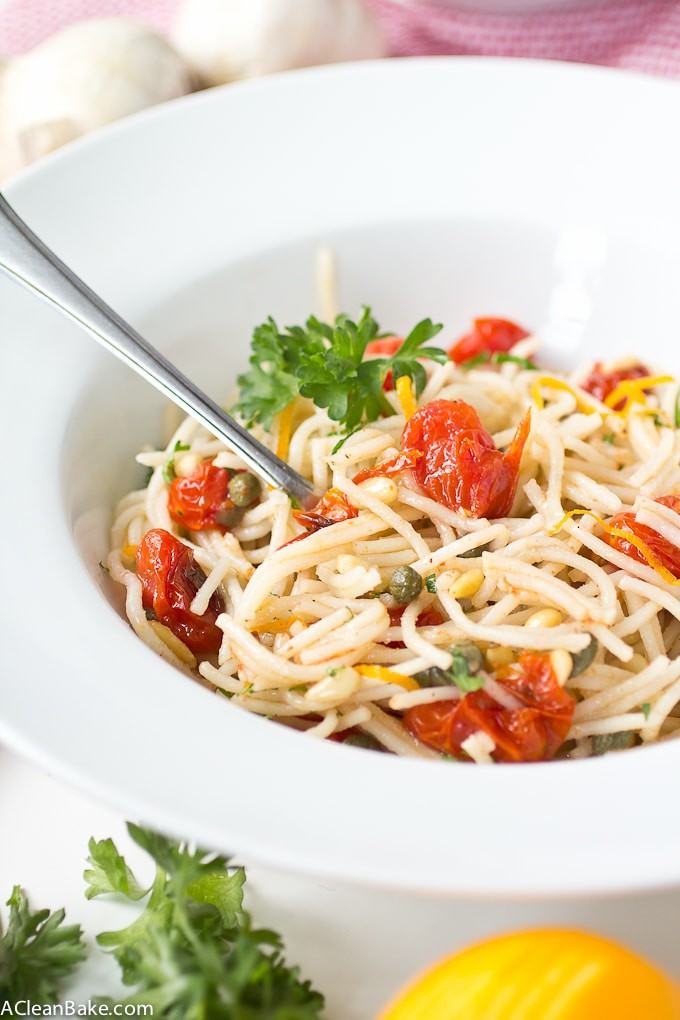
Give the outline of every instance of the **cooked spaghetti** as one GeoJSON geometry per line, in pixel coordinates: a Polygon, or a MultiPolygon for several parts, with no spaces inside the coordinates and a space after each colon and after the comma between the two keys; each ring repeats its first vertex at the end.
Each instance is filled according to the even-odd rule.
{"type": "Polygon", "coordinates": [[[326,493],[313,512],[301,513],[284,493],[262,488],[237,457],[190,419],[183,420],[163,449],[139,453],[137,461],[153,471],[146,487],[125,495],[116,511],[107,566],[114,580],[125,586],[127,616],[136,633],[162,657],[245,709],[314,735],[418,757],[507,762],[583,757],[668,738],[680,729],[680,438],[677,382],[629,359],[586,367],[566,377],[540,366],[539,340],[504,320],[483,320],[444,357],[428,358],[426,346],[357,329],[360,362],[379,366],[347,384],[345,405],[308,372],[295,393],[294,342],[329,352],[350,320],[341,319],[339,332],[312,321],[311,333],[279,333],[271,319],[259,339],[289,345],[278,361],[284,403],[257,414],[257,381],[274,379],[274,354],[242,378],[241,409],[258,438],[326,493]],[[370,377],[374,387],[361,406],[353,398],[370,377]]]}

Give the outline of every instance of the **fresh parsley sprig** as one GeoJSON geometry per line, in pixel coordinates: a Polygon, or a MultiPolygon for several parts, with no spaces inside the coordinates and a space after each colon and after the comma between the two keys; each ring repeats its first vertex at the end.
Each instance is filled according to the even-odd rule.
{"type": "Polygon", "coordinates": [[[364,358],[368,344],[379,336],[379,326],[368,307],[364,307],[356,323],[346,315],[339,315],[332,326],[310,316],[304,327],[287,327],[282,333],[272,318],[254,331],[249,371],[238,377],[240,397],[235,409],[250,425],[259,422],[268,430],[275,417],[299,394],[312,400],[318,407],[327,408],[329,416],[348,432],[358,425],[393,413],[393,409],[382,386],[390,372],[395,379],[406,375],[412,380],[417,396],[426,384],[426,373],[420,359],[428,358],[441,363],[448,361],[446,351],[426,345],[443,328],[426,319],[417,324],[397,351],[389,357],[364,358]]]}
{"type": "MultiPolygon", "coordinates": [[[[100,934],[96,941],[116,958],[129,994],[120,1004],[109,998],[95,1000],[110,1007],[151,1004],[154,1015],[165,1020],[320,1020],[324,999],[284,958],[281,938],[274,931],[255,929],[243,906],[244,869],[230,867],[226,858],[181,844],[130,823],[129,835],[155,862],[155,877],[148,889],[139,883],[111,839],[89,842],[86,898],[115,893],[132,903],[147,902],[129,927],[100,934]]],[[[0,1003],[27,1000],[42,1006],[57,1004],[62,984],[86,956],[80,926],[64,924],[64,911],[31,910],[25,893],[16,885],[8,902],[10,909],[7,931],[0,935],[0,1003]]]]}
{"type": "Polygon", "coordinates": [[[466,371],[482,364],[496,364],[511,363],[516,364],[521,368],[534,371],[538,370],[538,366],[530,359],[524,358],[505,352],[496,352],[484,351],[479,354],[472,357],[461,363],[460,367],[466,371]]]}
{"type": "Polygon", "coordinates": [[[80,925],[64,925],[64,909],[51,912],[46,909],[32,911],[25,891],[19,886],[15,886],[7,903],[9,914],[7,929],[0,939],[0,1001],[15,1002],[28,997],[44,1005],[56,1005],[63,981],[71,974],[84,958],[86,952],[80,925]]]}
{"type": "Polygon", "coordinates": [[[155,1014],[169,1020],[260,1020],[317,1020],[323,1007],[323,997],[299,977],[298,969],[289,967],[283,958],[280,936],[267,930],[255,930],[242,906],[245,873],[242,868],[230,869],[226,858],[173,841],[130,823],[127,828],[133,840],[151,856],[157,867],[152,887],[144,889],[137,881],[111,839],[89,843],[91,868],[85,872],[88,898],[114,892],[132,901],[148,898],[144,910],[130,926],[119,931],[101,933],[96,941],[112,952],[121,967],[123,982],[135,989],[123,1004],[152,1003],[155,1014]]]}

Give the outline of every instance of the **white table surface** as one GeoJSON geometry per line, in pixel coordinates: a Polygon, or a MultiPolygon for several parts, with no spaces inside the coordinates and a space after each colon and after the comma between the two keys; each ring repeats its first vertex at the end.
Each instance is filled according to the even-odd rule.
{"type": "MultiPolygon", "coordinates": [[[[273,926],[283,934],[291,961],[297,962],[327,995],[329,1020],[370,1020],[395,989],[430,962],[464,944],[487,935],[531,925],[561,925],[585,927],[615,937],[657,961],[680,978],[680,890],[600,900],[521,903],[437,900],[384,891],[369,891],[279,874],[255,866],[248,868],[249,906],[258,923],[273,926]]],[[[146,858],[128,839],[123,819],[106,807],[93,802],[11,752],[0,748],[0,899],[4,904],[15,882],[26,887],[34,906],[66,907],[68,918],[81,924],[91,941],[95,932],[129,923],[137,908],[101,900],[85,901],[82,876],[89,837],[112,836],[133,867],[146,858]]],[[[88,963],[66,994],[80,1003],[92,995],[119,991],[116,965],[94,946],[88,963]]],[[[139,869],[143,878],[149,875],[148,865],[139,869]]],[[[635,825],[635,810],[631,804],[631,825],[635,825]]]]}

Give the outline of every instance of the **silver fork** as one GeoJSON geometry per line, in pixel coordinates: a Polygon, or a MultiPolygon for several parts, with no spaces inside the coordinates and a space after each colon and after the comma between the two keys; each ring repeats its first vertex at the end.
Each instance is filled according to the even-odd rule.
{"type": "Polygon", "coordinates": [[[169,361],[128,324],[94,292],[35,235],[0,193],[0,270],[50,303],[85,329],[110,352],[116,355],[237,453],[259,478],[269,485],[283,490],[297,501],[302,508],[309,509],[321,496],[314,486],[247,432],[228,414],[201,391],[169,361]]]}

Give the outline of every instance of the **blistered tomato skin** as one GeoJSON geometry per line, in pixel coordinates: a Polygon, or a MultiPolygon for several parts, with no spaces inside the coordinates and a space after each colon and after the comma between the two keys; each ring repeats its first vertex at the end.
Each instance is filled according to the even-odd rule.
{"type": "MultiPolygon", "coordinates": [[[[365,349],[364,356],[368,358],[377,357],[391,357],[400,349],[404,342],[404,338],[396,336],[390,336],[377,339],[368,343],[365,349]]],[[[383,390],[388,391],[395,389],[391,370],[389,370],[383,383],[383,390]]]]}
{"type": "MultiPolygon", "coordinates": [[[[417,616],[416,627],[428,627],[439,626],[445,621],[436,609],[428,608],[417,616]]],[[[388,610],[390,622],[390,627],[397,627],[401,626],[402,618],[406,606],[399,606],[396,608],[392,608],[388,610]]],[[[391,648],[398,648],[402,649],[406,647],[402,641],[394,641],[392,642],[385,642],[385,646],[391,648]]]]}
{"type": "Polygon", "coordinates": [[[439,399],[426,405],[414,414],[406,424],[402,437],[403,451],[415,450],[422,454],[413,467],[414,478],[429,497],[453,510],[465,512],[476,518],[497,518],[505,516],[510,512],[516,491],[521,457],[530,429],[530,411],[526,412],[507,451],[501,453],[482,424],[476,411],[466,402],[439,399]]]}
{"type": "Polygon", "coordinates": [[[415,463],[421,455],[418,451],[411,451],[403,452],[374,468],[363,470],[355,475],[352,479],[354,484],[358,484],[369,479],[377,477],[387,477],[392,478],[405,471],[412,469],[415,463]]]}
{"type": "Polygon", "coordinates": [[[216,467],[211,459],[202,462],[189,477],[175,478],[170,484],[168,494],[168,511],[173,521],[193,531],[212,529],[226,531],[229,512],[237,510],[228,494],[230,474],[227,469],[216,467]]]}
{"type": "Polygon", "coordinates": [[[151,529],[142,539],[136,553],[137,574],[142,584],[142,604],[146,610],[152,610],[157,620],[166,626],[195,653],[210,653],[219,651],[223,634],[216,624],[217,617],[224,612],[223,600],[217,592],[212,595],[206,612],[200,617],[190,611],[190,605],[206,576],[196,562],[192,550],[173,535],[163,529],[151,529]]]}
{"type": "Polygon", "coordinates": [[[474,320],[472,331],[461,339],[449,349],[449,355],[454,362],[460,364],[483,353],[506,353],[521,340],[530,335],[524,328],[508,320],[490,317],[474,320]]]}
{"type": "Polygon", "coordinates": [[[504,707],[482,689],[467,694],[458,702],[444,701],[417,706],[407,711],[404,717],[405,724],[413,735],[431,748],[463,760],[468,759],[461,745],[479,730],[494,740],[495,748],[491,756],[496,762],[528,762],[550,760],[565,740],[570,729],[575,704],[573,698],[561,688],[552,669],[548,656],[524,653],[516,664],[498,672],[497,681],[521,704],[513,709],[504,707]]]}
{"type": "MultiPolygon", "coordinates": [[[[603,371],[602,363],[597,363],[590,374],[581,384],[581,388],[595,397],[603,403],[620,383],[650,376],[650,371],[647,367],[640,363],[624,368],[608,372],[603,371]]],[[[624,399],[615,406],[614,410],[621,410],[625,403],[624,399]]]]}
{"type": "MultiPolygon", "coordinates": [[[[627,511],[614,516],[608,523],[612,527],[630,532],[639,539],[644,542],[665,568],[680,580],[680,548],[653,529],[636,521],[634,512],[627,511]]],[[[611,547],[641,563],[648,565],[647,561],[640,550],[633,544],[624,538],[605,534],[603,538],[611,547]]],[[[680,513],[680,495],[666,495],[658,498],[654,501],[672,509],[675,513],[680,513]]]]}
{"type": "Polygon", "coordinates": [[[351,503],[346,495],[340,489],[332,488],[327,491],[310,511],[294,511],[293,515],[297,522],[312,532],[335,523],[338,523],[358,517],[358,511],[351,503]]]}
{"type": "Polygon", "coordinates": [[[365,349],[365,356],[372,357],[391,357],[404,344],[404,339],[397,336],[390,336],[374,340],[368,343],[365,349]]]}

